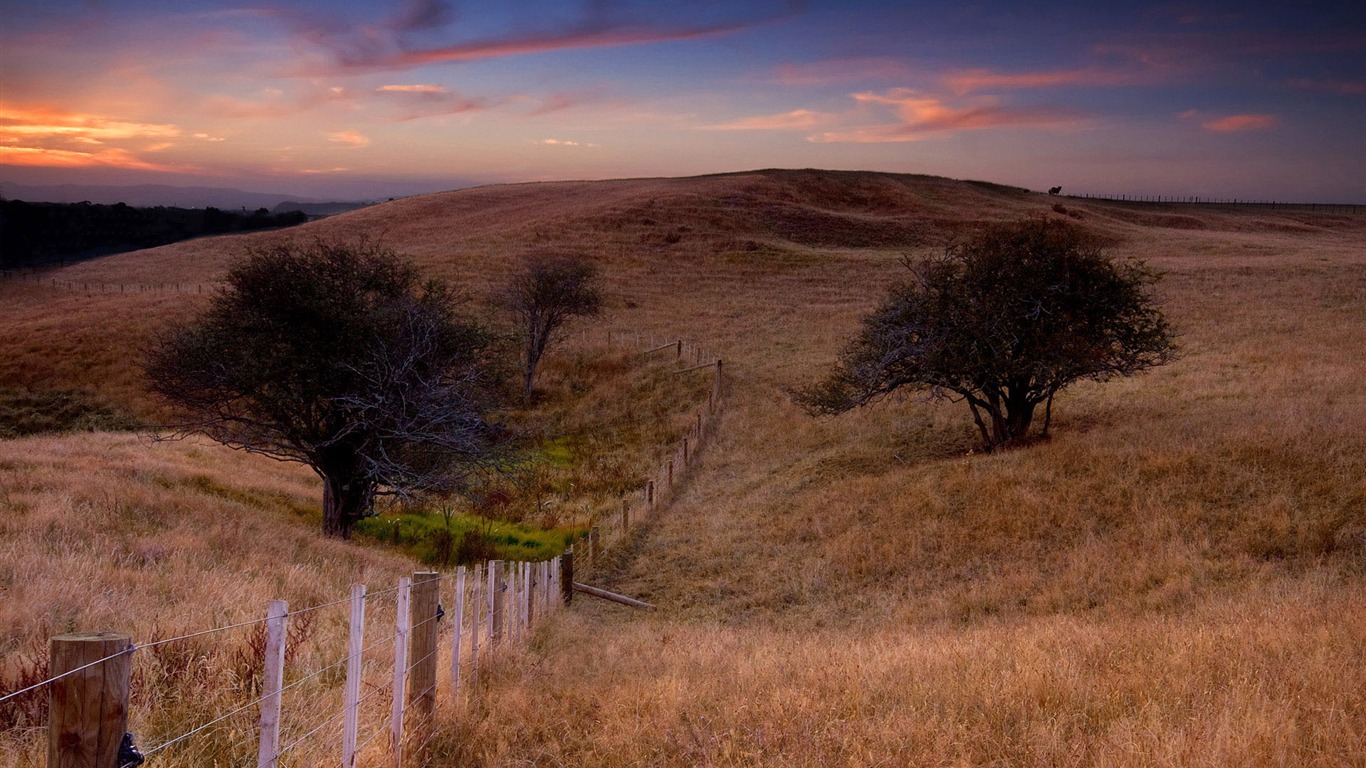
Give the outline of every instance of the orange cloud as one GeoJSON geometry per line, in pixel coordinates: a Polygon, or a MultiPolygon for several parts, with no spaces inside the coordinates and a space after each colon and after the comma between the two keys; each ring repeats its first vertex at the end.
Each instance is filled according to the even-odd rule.
{"type": "Polygon", "coordinates": [[[99,166],[146,170],[168,170],[167,166],[141,160],[127,147],[110,146],[119,143],[130,143],[141,152],[159,152],[175,145],[166,139],[178,138],[182,134],[178,126],[130,121],[103,116],[49,109],[0,104],[0,163],[25,166],[84,167],[99,166]]]}
{"type": "Polygon", "coordinates": [[[342,131],[330,132],[325,134],[330,142],[344,145],[350,147],[359,148],[367,146],[371,143],[371,139],[356,131],[349,131],[342,131]]]}
{"type": "Polygon", "coordinates": [[[101,143],[105,141],[147,138],[166,139],[180,136],[180,129],[173,125],[152,124],[118,120],[99,116],[38,108],[22,108],[0,104],[0,141],[13,142],[17,140],[35,141],[47,138],[65,138],[91,143],[101,143]]]}
{"type": "Polygon", "coordinates": [[[68,150],[30,147],[0,146],[0,165],[39,167],[110,167],[137,170],[166,171],[184,170],[140,160],[123,149],[105,149],[94,152],[83,152],[68,150]]]}

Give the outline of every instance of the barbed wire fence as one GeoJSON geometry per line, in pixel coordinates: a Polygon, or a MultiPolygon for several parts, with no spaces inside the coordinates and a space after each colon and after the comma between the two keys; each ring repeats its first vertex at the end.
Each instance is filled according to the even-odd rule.
{"type": "MultiPolygon", "coordinates": [[[[576,591],[646,609],[654,606],[582,583],[597,572],[605,554],[626,541],[634,527],[668,506],[720,417],[723,390],[722,359],[680,338],[665,341],[645,333],[610,332],[576,334],[579,344],[603,343],[646,359],[672,357],[675,376],[714,374],[706,403],[692,415],[680,441],[665,448],[665,459],[649,472],[639,491],[621,497],[620,513],[592,518],[587,529],[558,556],[535,562],[493,560],[447,572],[421,571],[399,579],[397,586],[374,591],[355,583],[349,596],[291,610],[285,600],[270,601],[263,617],[136,643],[126,632],[84,632],[50,637],[44,678],[0,696],[0,720],[21,733],[18,759],[38,766],[45,743],[48,766],[132,767],[164,759],[176,765],[220,764],[252,765],[264,768],[293,765],[419,765],[436,731],[429,727],[439,703],[479,695],[481,678],[529,641],[532,631],[571,603],[576,591]],[[225,634],[249,632],[250,672],[237,681],[249,696],[170,732],[153,725],[137,739],[129,729],[131,708],[138,698],[134,679],[154,686],[158,674],[151,669],[136,675],[134,661],[142,658],[159,669],[204,663],[203,643],[220,644],[225,634]],[[347,646],[310,663],[289,663],[299,639],[320,614],[340,623],[346,611],[347,646]]],[[[205,693],[188,689],[176,692],[183,698],[205,693]]]]}

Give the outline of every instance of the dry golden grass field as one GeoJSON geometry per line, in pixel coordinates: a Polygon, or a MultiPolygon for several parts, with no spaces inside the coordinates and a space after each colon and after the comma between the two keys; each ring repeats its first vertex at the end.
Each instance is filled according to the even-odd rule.
{"type": "MultiPolygon", "coordinates": [[[[577,248],[604,268],[611,312],[599,328],[699,340],[726,359],[726,405],[718,431],[672,505],[611,554],[600,585],[656,603],[654,614],[582,603],[541,629],[519,664],[502,665],[477,699],[444,713],[431,765],[661,766],[1366,766],[1366,215],[1077,201],[984,184],[870,173],[775,171],[693,178],[496,186],[401,200],[277,233],[208,239],[83,262],[46,276],[76,288],[0,282],[0,388],[73,389],[143,418],[156,414],[141,392],[135,352],[153,328],[189,317],[201,294],[96,287],[213,283],[247,243],[276,237],[372,235],[481,297],[523,253],[540,248],[577,248]],[[1058,201],[1120,257],[1139,257],[1166,273],[1158,292],[1181,336],[1181,360],[1132,380],[1072,387],[1055,402],[1052,439],[1027,448],[981,455],[966,407],[907,398],[829,420],[806,417],[784,393],[819,376],[898,270],[900,254],[930,249],[981,222],[1051,214],[1058,201]]],[[[146,638],[254,616],[270,597],[317,603],[365,575],[378,584],[414,567],[399,556],[317,538],[310,527],[319,494],[311,473],[202,444],[153,444],[130,434],[98,433],[0,440],[0,605],[7,676],[53,631],[120,628],[146,638]]],[[[177,695],[174,664],[160,665],[168,686],[141,703],[148,728],[177,695]]]]}

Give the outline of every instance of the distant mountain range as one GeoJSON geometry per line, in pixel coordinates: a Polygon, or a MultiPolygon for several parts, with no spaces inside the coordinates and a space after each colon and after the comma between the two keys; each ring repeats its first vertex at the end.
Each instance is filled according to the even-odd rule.
{"type": "Polygon", "coordinates": [[[0,181],[0,192],[5,198],[36,202],[76,203],[84,201],[102,204],[124,203],[136,207],[171,206],[189,208],[215,207],[224,210],[254,210],[266,208],[279,213],[281,204],[288,203],[291,207],[283,210],[303,210],[311,215],[326,215],[369,205],[376,201],[355,201],[337,202],[288,194],[246,191],[232,188],[156,185],[112,186],[68,184],[54,185],[26,185],[0,181]],[[309,210],[317,205],[318,210],[309,210]]]}

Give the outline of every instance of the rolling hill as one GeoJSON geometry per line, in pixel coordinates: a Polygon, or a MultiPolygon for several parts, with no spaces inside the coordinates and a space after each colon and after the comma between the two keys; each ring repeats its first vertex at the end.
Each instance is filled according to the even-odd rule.
{"type": "MultiPolygon", "coordinates": [[[[1366,380],[1366,216],[1069,200],[983,183],[881,173],[771,170],[703,177],[493,186],[399,200],[301,226],[289,236],[376,237],[481,297],[522,254],[544,248],[581,250],[604,267],[610,301],[605,328],[703,340],[727,360],[729,402],[718,435],[675,505],[616,554],[604,585],[660,605],[652,617],[585,605],[547,631],[530,652],[536,663],[507,669],[478,711],[439,733],[436,757],[475,764],[678,765],[1362,765],[1366,754],[1366,401],[1359,382],[1366,380]],[[1134,380],[1074,387],[1057,398],[1053,439],[1025,449],[980,456],[963,406],[908,398],[835,419],[810,419],[789,402],[785,391],[818,377],[892,277],[902,253],[937,248],[980,223],[1031,215],[1067,216],[1103,240],[1117,256],[1142,258],[1165,273],[1159,292],[1181,335],[1182,360],[1134,380]]],[[[44,275],[65,286],[0,282],[0,387],[82,389],[136,413],[151,413],[138,384],[135,350],[157,327],[187,318],[243,247],[285,235],[272,233],[202,240],[91,261],[44,275]]],[[[25,514],[10,494],[5,515],[25,514]]]]}

